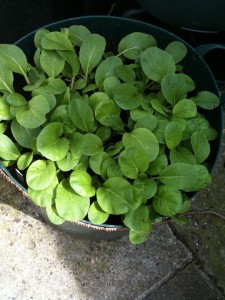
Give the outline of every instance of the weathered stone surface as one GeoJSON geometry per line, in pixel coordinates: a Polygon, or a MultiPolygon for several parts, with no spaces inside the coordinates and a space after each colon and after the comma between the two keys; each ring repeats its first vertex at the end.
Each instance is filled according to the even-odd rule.
{"type": "Polygon", "coordinates": [[[223,299],[220,292],[215,288],[205,274],[195,265],[193,263],[183,270],[182,270],[171,279],[164,284],[154,292],[149,294],[147,297],[143,298],[143,300],[198,300],[202,299],[207,300],[216,300],[223,299]]]}
{"type": "Polygon", "coordinates": [[[163,225],[152,234],[148,242],[137,246],[131,245],[126,237],[113,241],[93,241],[77,239],[64,233],[58,231],[2,202],[1,198],[0,209],[0,249],[1,253],[0,260],[0,299],[9,300],[15,299],[19,300],[32,299],[36,300],[69,299],[91,299],[95,300],[104,299],[133,299],[153,285],[160,285],[173,275],[176,270],[183,267],[192,260],[192,256],[185,246],[176,239],[168,226],[163,225]]]}

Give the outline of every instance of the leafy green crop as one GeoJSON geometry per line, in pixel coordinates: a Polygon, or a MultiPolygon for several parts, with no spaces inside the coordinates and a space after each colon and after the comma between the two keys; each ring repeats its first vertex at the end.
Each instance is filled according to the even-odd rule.
{"type": "Polygon", "coordinates": [[[206,167],[212,140],[216,139],[218,133],[211,126],[204,115],[204,110],[212,110],[220,104],[219,98],[211,92],[196,90],[194,80],[183,70],[182,61],[187,52],[186,46],[178,41],[171,42],[165,49],[158,48],[156,39],[151,35],[139,32],[132,33],[122,38],[114,52],[108,52],[105,38],[97,34],[92,34],[87,27],[74,25],[59,31],[50,32],[44,29],[37,31],[34,38],[36,49],[34,56],[34,64],[29,63],[23,51],[16,46],[6,44],[0,45],[0,159],[4,165],[17,167],[25,176],[29,196],[37,206],[46,207],[46,213],[52,223],[61,224],[66,220],[76,222],[86,218],[98,225],[105,223],[111,215],[117,216],[119,222],[130,229],[129,237],[132,243],[139,243],[145,241],[152,230],[152,224],[169,216],[174,220],[179,219],[179,214],[189,208],[188,193],[197,191],[210,184],[211,178],[206,167]],[[20,85],[15,83],[20,79],[20,85]]]}

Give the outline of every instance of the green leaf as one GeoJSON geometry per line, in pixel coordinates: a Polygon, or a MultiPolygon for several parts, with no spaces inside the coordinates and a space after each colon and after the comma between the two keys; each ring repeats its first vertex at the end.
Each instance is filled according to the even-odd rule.
{"type": "Polygon", "coordinates": [[[65,63],[64,59],[63,59],[58,55],[56,51],[44,50],[42,50],[40,58],[40,63],[42,68],[46,74],[50,77],[55,77],[61,73],[64,67],[65,63]]]}
{"type": "Polygon", "coordinates": [[[184,130],[183,136],[183,140],[187,140],[191,139],[191,137],[193,133],[198,131],[202,131],[202,132],[208,129],[209,125],[209,122],[202,116],[197,115],[195,118],[192,118],[188,120],[186,120],[186,126],[184,130]]]}
{"type": "Polygon", "coordinates": [[[170,158],[171,164],[178,163],[183,163],[196,164],[196,160],[194,156],[191,152],[191,151],[186,148],[182,147],[178,147],[177,149],[172,149],[170,152],[170,158]]]}
{"type": "Polygon", "coordinates": [[[24,53],[20,48],[15,45],[7,44],[1,44],[0,47],[0,57],[4,57],[2,58],[6,61],[7,65],[11,71],[22,75],[26,77],[28,66],[27,59],[24,53]]]}
{"type": "Polygon", "coordinates": [[[105,39],[101,36],[97,34],[91,34],[86,37],[81,46],[80,49],[79,55],[80,63],[86,77],[88,76],[101,59],[105,49],[106,43],[105,39]]]}
{"type": "Polygon", "coordinates": [[[127,177],[131,179],[136,179],[139,173],[144,173],[148,168],[149,162],[149,158],[146,152],[141,149],[142,148],[136,147],[129,147],[120,153],[118,161],[121,169],[121,172],[127,177]]]}
{"type": "Polygon", "coordinates": [[[136,78],[136,74],[132,66],[133,65],[122,65],[124,64],[117,66],[116,71],[117,76],[124,82],[127,83],[134,83],[134,82],[136,78]]]}
{"type": "Polygon", "coordinates": [[[101,91],[101,88],[105,79],[108,78],[113,77],[117,77],[117,75],[116,70],[118,66],[122,65],[122,63],[121,59],[115,56],[110,56],[101,62],[101,63],[97,68],[95,74],[95,81],[97,86],[101,91]]]}
{"type": "Polygon", "coordinates": [[[97,199],[98,203],[103,210],[108,213],[116,215],[123,214],[129,211],[131,208],[133,204],[133,196],[132,187],[128,181],[120,177],[112,177],[114,178],[110,178],[104,182],[103,187],[100,187],[97,191],[97,199]]]}
{"type": "Polygon", "coordinates": [[[44,160],[37,160],[30,165],[27,171],[26,177],[26,181],[29,187],[34,190],[42,190],[48,187],[52,182],[56,175],[56,169],[55,165],[52,161],[44,160]]]}
{"type": "Polygon", "coordinates": [[[80,68],[80,64],[79,59],[75,51],[57,51],[57,52],[61,58],[67,62],[70,66],[72,70],[72,73],[75,77],[78,73],[80,68]]]}
{"type": "Polygon", "coordinates": [[[159,187],[153,201],[153,207],[156,212],[164,216],[172,216],[179,212],[180,209],[182,205],[182,196],[181,192],[171,187],[171,186],[166,185],[164,186],[159,187]]]}
{"type": "Polygon", "coordinates": [[[214,94],[208,91],[204,91],[197,93],[196,96],[191,98],[191,100],[195,102],[196,105],[202,108],[209,110],[211,110],[219,106],[220,104],[220,100],[217,95],[214,94]]]}
{"type": "Polygon", "coordinates": [[[79,46],[79,48],[88,35],[92,34],[91,33],[85,26],[81,25],[73,25],[68,28],[69,30],[69,38],[74,46],[79,46]]]}
{"type": "Polygon", "coordinates": [[[187,192],[193,192],[198,191],[206,187],[211,184],[212,180],[212,179],[207,168],[203,165],[197,164],[193,166],[196,170],[198,174],[198,178],[197,182],[188,188],[188,187],[183,191],[187,192]]]}
{"type": "Polygon", "coordinates": [[[0,134],[4,133],[5,132],[7,128],[7,124],[3,123],[0,123],[0,134]]]}
{"type": "Polygon", "coordinates": [[[69,114],[71,119],[77,128],[86,132],[92,132],[94,128],[94,115],[90,105],[83,100],[77,99],[72,99],[69,105],[69,114]]]}
{"type": "Polygon", "coordinates": [[[187,53],[187,49],[185,45],[182,42],[178,41],[174,41],[169,44],[168,45],[165,49],[165,51],[169,53],[173,58],[175,62],[175,63],[179,63],[186,55],[187,53]]]}
{"type": "Polygon", "coordinates": [[[26,99],[20,94],[16,93],[12,93],[7,96],[7,102],[12,106],[16,106],[14,107],[26,105],[27,103],[26,99]]]}
{"type": "Polygon", "coordinates": [[[57,95],[64,93],[66,91],[67,87],[64,81],[60,79],[56,79],[51,77],[47,79],[37,90],[39,94],[47,93],[57,95]]]}
{"type": "Polygon", "coordinates": [[[68,37],[64,34],[60,32],[50,32],[46,34],[45,34],[42,39],[41,42],[41,46],[43,49],[50,50],[73,50],[73,46],[71,42],[68,37]]]}
{"type": "Polygon", "coordinates": [[[161,83],[161,86],[162,92],[168,103],[169,103],[173,106],[179,101],[186,98],[187,94],[187,87],[184,79],[178,74],[167,74],[163,79],[161,83]]]}
{"type": "Polygon", "coordinates": [[[98,225],[102,224],[108,219],[109,215],[109,214],[103,211],[99,205],[97,201],[94,201],[91,205],[88,214],[88,218],[93,224],[97,224],[98,225]]]}
{"type": "Polygon", "coordinates": [[[152,176],[160,174],[161,171],[168,165],[168,161],[167,157],[165,153],[160,154],[154,161],[153,161],[149,164],[149,168],[147,172],[150,175],[154,175],[152,176]]]}
{"type": "Polygon", "coordinates": [[[106,160],[110,160],[111,159],[110,155],[105,152],[102,152],[97,155],[91,156],[89,161],[90,167],[95,174],[101,175],[103,162],[106,160]]]}
{"type": "Polygon", "coordinates": [[[134,147],[140,148],[140,149],[148,155],[148,158],[149,162],[153,161],[158,156],[159,150],[159,146],[158,141],[154,134],[152,132],[145,128],[136,128],[138,129],[134,129],[131,133],[125,133],[123,136],[122,141],[125,148],[134,147]]]}
{"type": "Polygon", "coordinates": [[[80,170],[76,170],[72,172],[69,179],[70,184],[74,191],[79,195],[85,197],[93,197],[95,194],[95,189],[92,185],[92,180],[91,176],[87,172],[80,170]]]}
{"type": "Polygon", "coordinates": [[[111,129],[109,127],[105,126],[100,126],[100,124],[96,131],[96,134],[103,142],[107,140],[111,135],[111,129]]]}
{"type": "Polygon", "coordinates": [[[166,144],[169,149],[173,149],[177,147],[180,143],[182,139],[183,132],[183,128],[180,126],[180,122],[175,121],[171,121],[165,128],[165,138],[166,144]]]}
{"type": "Polygon", "coordinates": [[[58,215],[55,205],[51,205],[53,206],[47,206],[46,209],[46,213],[51,223],[55,224],[56,225],[60,225],[66,221],[58,215]]]}
{"type": "Polygon", "coordinates": [[[146,201],[154,196],[157,190],[157,185],[156,181],[153,180],[148,178],[144,179],[138,178],[134,181],[134,186],[136,190],[137,188],[140,193],[142,200],[143,203],[147,202],[146,201]]]}
{"type": "Polygon", "coordinates": [[[88,133],[84,135],[83,134],[82,141],[83,145],[84,145],[82,154],[84,155],[91,156],[101,154],[99,153],[103,152],[103,145],[102,141],[97,135],[89,133],[88,133]]]}
{"type": "Polygon", "coordinates": [[[2,98],[4,97],[0,98],[0,121],[4,120],[8,121],[13,119],[13,117],[10,111],[10,106],[7,101],[6,98],[2,98]]]}
{"type": "Polygon", "coordinates": [[[129,235],[129,239],[132,244],[140,244],[144,242],[148,239],[149,236],[150,235],[143,232],[138,232],[131,230],[130,229],[129,235]]]}
{"type": "Polygon", "coordinates": [[[40,47],[41,45],[41,41],[44,36],[48,33],[50,32],[46,29],[42,28],[37,31],[36,32],[34,36],[34,43],[36,48],[40,47]]]}
{"type": "Polygon", "coordinates": [[[50,123],[44,127],[40,133],[37,138],[37,150],[44,156],[49,159],[53,161],[58,161],[62,159],[67,155],[69,148],[69,142],[65,137],[61,137],[63,134],[63,127],[62,123],[58,122],[52,122],[54,123],[50,123]]]}
{"type": "Polygon", "coordinates": [[[135,60],[139,57],[140,53],[146,49],[151,47],[155,47],[157,43],[154,37],[148,34],[147,34],[140,32],[134,32],[132,33],[127,35],[123,38],[121,40],[118,46],[118,51],[119,55],[124,55],[126,58],[135,60]]]}
{"type": "Polygon", "coordinates": [[[59,216],[66,220],[70,221],[75,222],[81,221],[87,214],[89,209],[90,203],[90,199],[87,197],[83,197],[79,195],[74,191],[70,185],[68,180],[64,179],[58,186],[56,192],[56,196],[55,203],[57,212],[59,216]]]}
{"type": "Polygon", "coordinates": [[[158,120],[157,126],[153,132],[156,137],[157,137],[159,143],[164,144],[165,142],[165,130],[166,126],[170,123],[169,122],[168,120],[158,120]]]}
{"type": "Polygon", "coordinates": [[[110,119],[109,117],[113,115],[119,115],[120,113],[120,109],[115,103],[113,100],[108,99],[102,101],[96,106],[95,113],[96,120],[101,124],[105,126],[109,126],[110,124],[110,119]]]}
{"type": "Polygon", "coordinates": [[[196,116],[197,114],[197,108],[195,103],[191,100],[187,99],[182,99],[184,100],[181,100],[174,106],[172,111],[174,116],[182,118],[192,118],[196,116]]]}
{"type": "Polygon", "coordinates": [[[180,73],[179,76],[183,78],[186,84],[187,90],[187,92],[191,92],[191,91],[195,90],[196,87],[194,82],[191,77],[186,74],[182,73],[180,73]]]}
{"type": "Polygon", "coordinates": [[[200,131],[196,131],[198,132],[194,132],[191,137],[191,143],[197,163],[201,163],[204,162],[209,155],[210,153],[210,145],[207,139],[207,135],[200,131]]]}
{"type": "Polygon", "coordinates": [[[55,200],[55,196],[56,188],[58,184],[58,180],[57,176],[55,176],[52,181],[50,185],[44,189],[40,190],[34,190],[30,188],[28,188],[28,192],[29,196],[36,205],[42,207],[46,207],[51,206],[54,204],[55,200]]]}
{"type": "Polygon", "coordinates": [[[4,60],[0,60],[0,91],[6,92],[13,93],[14,90],[13,85],[13,80],[14,80],[12,71],[10,70],[8,66],[5,62],[4,60]]]}
{"type": "Polygon", "coordinates": [[[120,84],[121,84],[119,79],[116,77],[109,77],[105,79],[103,83],[103,87],[106,94],[111,98],[115,97],[114,96],[115,91],[120,84]]]}
{"type": "Polygon", "coordinates": [[[122,141],[120,141],[118,142],[113,145],[108,147],[107,150],[106,150],[109,155],[113,156],[120,153],[123,148],[123,146],[122,141]]]}
{"type": "Polygon", "coordinates": [[[19,158],[17,162],[17,166],[19,170],[25,170],[31,163],[33,159],[33,152],[29,152],[22,154],[19,158]]]}
{"type": "Polygon", "coordinates": [[[62,159],[57,161],[57,165],[61,171],[62,170],[63,172],[67,172],[74,169],[77,165],[79,162],[79,158],[74,157],[72,153],[70,152],[68,152],[66,156],[62,159]]]}
{"type": "Polygon", "coordinates": [[[28,102],[27,109],[26,111],[17,112],[16,117],[17,120],[20,125],[24,127],[29,129],[33,129],[38,127],[46,122],[46,115],[50,110],[48,102],[42,95],[39,95],[34,97],[28,102]]]}
{"type": "Polygon", "coordinates": [[[12,140],[7,136],[3,134],[0,134],[0,157],[5,160],[16,160],[19,158],[20,154],[19,150],[18,149],[12,140]]]}
{"type": "Polygon", "coordinates": [[[165,75],[172,74],[174,74],[176,70],[175,62],[170,54],[156,47],[152,47],[152,48],[147,49],[142,53],[141,58],[141,66],[145,74],[148,78],[160,83],[165,75]]]}
{"type": "Polygon", "coordinates": [[[123,83],[116,88],[114,96],[114,99],[118,106],[125,110],[135,109],[136,108],[140,106],[143,99],[143,97],[139,92],[137,88],[133,85],[129,83],[123,83]]]}
{"type": "Polygon", "coordinates": [[[23,147],[30,149],[31,149],[31,143],[33,139],[37,137],[41,130],[41,128],[40,127],[32,129],[29,129],[22,126],[18,123],[16,119],[14,119],[11,124],[11,129],[13,136],[17,142],[19,144],[23,147]]]}
{"type": "Polygon", "coordinates": [[[191,187],[193,185],[197,183],[198,179],[198,174],[196,169],[194,165],[189,164],[185,163],[175,163],[168,166],[164,169],[162,171],[159,175],[159,180],[166,185],[179,190],[184,190],[191,187]]]}
{"type": "Polygon", "coordinates": [[[136,210],[132,210],[125,214],[123,221],[124,224],[131,229],[138,232],[143,232],[148,233],[152,231],[151,221],[149,217],[149,208],[144,205],[140,205],[136,210]]]}
{"type": "Polygon", "coordinates": [[[152,113],[148,113],[147,115],[143,117],[138,119],[134,126],[134,129],[139,128],[145,128],[151,131],[152,131],[156,128],[157,124],[158,121],[156,116],[151,114],[152,113]]]}

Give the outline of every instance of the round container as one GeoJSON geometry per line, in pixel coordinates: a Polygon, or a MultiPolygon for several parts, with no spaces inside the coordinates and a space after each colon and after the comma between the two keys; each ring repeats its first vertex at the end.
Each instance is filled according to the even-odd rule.
{"type": "MultiPolygon", "coordinates": [[[[186,44],[188,52],[186,57],[183,62],[184,72],[190,75],[196,84],[196,89],[200,91],[203,90],[207,90],[219,95],[216,82],[209,68],[205,62],[195,49],[175,35],[167,31],[143,22],[116,17],[100,16],[91,16],[89,17],[82,17],[69,19],[65,20],[45,26],[46,29],[51,30],[58,30],[75,24],[78,25],[83,25],[89,28],[91,32],[100,34],[113,44],[117,45],[121,38],[130,33],[137,31],[147,33],[152,35],[157,39],[159,48],[164,48],[172,41],[178,40],[186,44]]],[[[87,221],[83,221],[74,223],[66,221],[61,225],[55,225],[57,228],[76,235],[79,236],[98,239],[114,239],[128,233],[128,229],[124,226],[120,224],[109,225],[105,224],[98,226],[87,221]]],[[[212,171],[216,164],[219,154],[223,130],[223,112],[222,101],[221,105],[212,111],[204,111],[206,117],[214,128],[218,131],[218,138],[211,143],[211,153],[207,161],[209,166],[209,170],[212,171]]],[[[33,40],[35,32],[33,32],[18,40],[16,43],[26,54],[28,58],[32,62],[34,51],[34,45],[33,40]]],[[[0,169],[5,172],[12,182],[25,192],[25,189],[6,168],[0,165],[0,169]]],[[[37,208],[43,217],[47,220],[45,210],[41,208],[37,208]]]]}

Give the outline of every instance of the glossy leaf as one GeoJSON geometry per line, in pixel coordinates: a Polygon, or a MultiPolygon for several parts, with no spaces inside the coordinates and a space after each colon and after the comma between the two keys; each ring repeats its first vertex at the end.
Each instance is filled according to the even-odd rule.
{"type": "Polygon", "coordinates": [[[79,195],[74,191],[70,185],[68,180],[64,179],[58,186],[56,192],[56,196],[55,203],[57,212],[61,218],[62,218],[68,221],[76,222],[80,221],[85,217],[88,212],[90,204],[90,199],[87,197],[83,197],[79,195]]]}
{"type": "Polygon", "coordinates": [[[94,201],[91,205],[89,210],[88,213],[88,219],[94,224],[98,225],[102,224],[108,219],[109,215],[109,214],[103,211],[99,205],[97,201],[94,201]]]}
{"type": "Polygon", "coordinates": [[[16,118],[19,124],[22,126],[26,128],[32,129],[36,128],[45,123],[46,119],[46,115],[50,110],[48,102],[43,96],[39,95],[40,96],[36,96],[30,100],[27,106],[27,110],[25,111],[19,112],[16,114],[16,118]]]}
{"type": "Polygon", "coordinates": [[[169,149],[173,149],[177,147],[180,143],[182,139],[183,132],[183,128],[181,127],[179,122],[175,121],[171,121],[165,128],[165,138],[166,144],[169,149]]]}
{"type": "Polygon", "coordinates": [[[151,232],[152,228],[151,221],[149,217],[149,208],[144,205],[140,205],[136,210],[132,210],[125,214],[123,221],[124,224],[131,229],[138,232],[143,232],[147,233],[151,232]]]}
{"type": "Polygon", "coordinates": [[[187,94],[187,87],[184,79],[178,74],[167,74],[163,79],[161,83],[161,86],[162,92],[168,103],[169,103],[173,106],[179,101],[186,98],[187,94]]]}
{"type": "Polygon", "coordinates": [[[57,53],[58,52],[47,50],[42,50],[40,58],[40,63],[42,68],[49,77],[53,77],[54,78],[61,73],[64,67],[65,63],[64,59],[61,58],[57,53]]]}
{"type": "Polygon", "coordinates": [[[73,50],[73,48],[72,44],[69,39],[66,35],[60,32],[50,32],[46,34],[45,34],[42,39],[41,42],[41,46],[43,49],[50,50],[73,50]]]}
{"type": "Polygon", "coordinates": [[[174,74],[176,69],[175,63],[171,55],[168,53],[156,47],[146,49],[142,54],[141,57],[141,66],[146,76],[150,79],[160,83],[164,77],[165,76],[169,74],[174,74]]]}
{"type": "Polygon", "coordinates": [[[197,114],[197,108],[195,103],[191,100],[187,99],[182,99],[184,100],[181,100],[174,106],[172,111],[174,116],[182,118],[192,118],[196,116],[197,114]]]}
{"type": "Polygon", "coordinates": [[[13,136],[19,145],[26,148],[31,149],[31,143],[33,139],[37,137],[41,130],[41,128],[39,127],[33,129],[29,129],[22,126],[18,123],[16,119],[14,119],[11,124],[11,129],[13,136]]]}
{"type": "Polygon", "coordinates": [[[187,53],[187,49],[183,42],[178,41],[174,41],[169,44],[168,45],[165,49],[165,51],[169,53],[173,58],[175,62],[175,63],[179,63],[186,55],[187,53]]]}
{"type": "Polygon", "coordinates": [[[103,144],[101,140],[97,135],[89,133],[83,135],[82,140],[83,145],[84,145],[82,154],[84,155],[91,156],[100,154],[103,150],[103,144]]]}
{"type": "Polygon", "coordinates": [[[56,169],[55,165],[52,161],[46,160],[35,160],[29,167],[27,171],[26,177],[26,181],[29,187],[34,190],[42,190],[48,187],[52,182],[56,175],[56,169]]]}
{"type": "Polygon", "coordinates": [[[18,46],[9,44],[1,44],[0,47],[0,57],[2,57],[6,62],[10,70],[16,73],[21,74],[26,77],[28,66],[27,59],[24,53],[18,46]]]}
{"type": "Polygon", "coordinates": [[[108,78],[113,77],[117,77],[117,75],[116,71],[118,66],[122,65],[122,63],[121,59],[116,56],[110,56],[101,62],[99,66],[97,68],[95,74],[95,81],[98,88],[101,89],[102,86],[105,79],[108,78]]]}
{"type": "Polygon", "coordinates": [[[74,99],[70,102],[69,107],[69,114],[71,119],[75,125],[77,127],[81,130],[85,131],[86,132],[92,132],[94,128],[94,115],[92,110],[89,104],[82,100],[78,99],[74,99]]]}
{"type": "Polygon", "coordinates": [[[127,35],[123,38],[121,40],[118,46],[118,50],[119,54],[125,56],[126,58],[135,60],[139,56],[141,52],[150,47],[152,47],[156,46],[156,41],[154,37],[148,34],[147,34],[140,32],[134,32],[127,35]]]}
{"type": "Polygon", "coordinates": [[[5,62],[4,60],[0,60],[0,91],[11,93],[15,92],[14,91],[13,84],[13,80],[14,80],[12,71],[10,70],[8,66],[5,62]]]}
{"type": "Polygon", "coordinates": [[[46,207],[51,206],[54,204],[55,200],[55,196],[56,188],[58,184],[58,178],[55,176],[52,181],[50,185],[44,189],[40,190],[34,190],[30,188],[28,188],[28,190],[29,196],[36,205],[42,207],[46,207]]]}
{"type": "Polygon", "coordinates": [[[87,79],[87,77],[94,68],[98,64],[101,59],[105,49],[106,43],[105,39],[101,36],[97,34],[91,34],[86,37],[81,46],[80,49],[79,55],[80,63],[86,77],[87,79]]]}
{"type": "Polygon", "coordinates": [[[216,95],[211,92],[207,91],[204,91],[197,93],[196,96],[191,98],[195,103],[198,106],[205,109],[210,110],[211,110],[219,106],[220,104],[220,100],[217,95],[216,95]]]}
{"type": "Polygon", "coordinates": [[[118,106],[125,110],[130,110],[139,107],[143,99],[143,97],[136,88],[132,84],[128,83],[123,83],[116,88],[115,92],[114,99],[118,106]]]}
{"type": "Polygon", "coordinates": [[[69,181],[71,186],[76,193],[81,196],[88,197],[93,197],[95,194],[95,189],[92,185],[92,179],[90,175],[86,172],[81,170],[76,170],[71,173],[69,181]]]}
{"type": "Polygon", "coordinates": [[[159,148],[158,140],[152,132],[145,128],[136,128],[138,129],[134,129],[131,133],[125,133],[123,136],[122,141],[125,148],[134,147],[140,148],[143,152],[147,154],[149,162],[153,161],[158,156],[159,148]]]}
{"type": "Polygon", "coordinates": [[[191,143],[197,163],[201,163],[206,160],[210,153],[210,145],[205,134],[200,131],[196,131],[198,132],[193,133],[191,137],[191,143]]]}
{"type": "Polygon", "coordinates": [[[197,183],[198,179],[198,175],[197,170],[196,170],[194,165],[189,164],[185,163],[175,163],[170,165],[169,165],[164,169],[162,171],[159,175],[159,180],[166,185],[172,187],[170,188],[175,188],[179,190],[183,190],[187,188],[189,188],[193,185],[197,183]]]}
{"type": "Polygon", "coordinates": [[[54,123],[50,123],[44,127],[40,133],[37,138],[37,148],[40,153],[45,157],[53,161],[57,161],[62,159],[67,155],[69,148],[69,141],[64,137],[62,137],[63,133],[63,127],[62,123],[58,122],[52,122],[54,123]]]}
{"type": "Polygon", "coordinates": [[[19,150],[18,149],[14,143],[8,136],[4,134],[0,134],[0,157],[5,160],[16,160],[19,158],[20,154],[19,150]]]}
{"type": "Polygon", "coordinates": [[[131,179],[135,179],[137,178],[139,173],[144,173],[148,168],[149,162],[149,158],[146,152],[144,151],[139,147],[129,147],[120,153],[118,161],[122,172],[125,176],[131,179]]]}
{"type": "Polygon", "coordinates": [[[58,215],[55,205],[51,205],[53,206],[47,206],[46,209],[46,213],[50,221],[51,222],[56,225],[60,225],[66,221],[58,215]]]}
{"type": "Polygon", "coordinates": [[[104,182],[103,187],[99,188],[97,191],[97,200],[99,205],[105,212],[116,215],[123,214],[127,212],[131,209],[133,203],[132,202],[133,198],[132,187],[128,181],[120,177],[113,177],[115,178],[110,178],[104,182]]]}
{"type": "Polygon", "coordinates": [[[31,163],[33,159],[33,152],[27,152],[23,154],[19,157],[19,158],[17,162],[17,166],[19,170],[25,170],[31,163]]]}
{"type": "Polygon", "coordinates": [[[167,216],[172,216],[179,212],[180,209],[182,205],[182,196],[181,192],[170,186],[166,185],[158,188],[158,190],[154,198],[153,203],[153,207],[156,212],[162,215],[167,216]]]}

